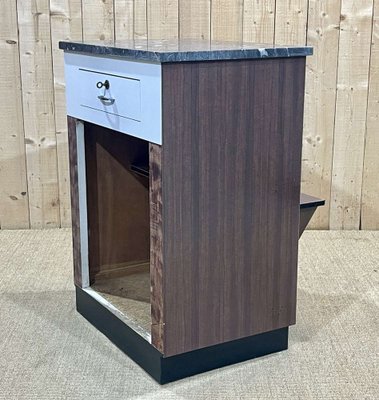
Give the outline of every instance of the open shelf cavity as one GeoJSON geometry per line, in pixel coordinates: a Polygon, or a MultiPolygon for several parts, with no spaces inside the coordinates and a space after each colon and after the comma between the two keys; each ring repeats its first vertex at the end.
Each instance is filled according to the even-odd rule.
{"type": "Polygon", "coordinates": [[[86,123],[85,136],[85,146],[87,197],[89,271],[90,287],[86,289],[88,293],[101,303],[147,340],[151,341],[150,264],[149,169],[149,145],[146,141],[94,125],[86,123]]]}
{"type": "MultiPolygon", "coordinates": [[[[88,293],[143,337],[150,342],[152,321],[151,312],[150,267],[150,226],[149,173],[149,142],[85,122],[84,146],[85,162],[88,239],[88,273],[89,287],[85,288],[88,293]]],[[[321,200],[302,194],[300,204],[301,222],[299,232],[301,234],[317,206],[325,203],[321,200]]]]}

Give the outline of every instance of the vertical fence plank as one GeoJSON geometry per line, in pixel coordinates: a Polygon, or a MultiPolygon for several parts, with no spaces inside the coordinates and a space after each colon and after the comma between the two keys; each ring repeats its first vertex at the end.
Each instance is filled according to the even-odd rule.
{"type": "Polygon", "coordinates": [[[114,0],[115,27],[115,40],[130,40],[134,38],[134,0],[114,0]]]}
{"type": "Polygon", "coordinates": [[[51,34],[53,63],[54,85],[55,113],[55,122],[57,146],[58,177],[59,183],[59,201],[61,226],[66,227],[71,226],[70,184],[69,171],[67,125],[66,110],[64,69],[63,52],[58,47],[59,40],[82,40],[82,34],[81,0],[50,0],[51,34]]]}
{"type": "Polygon", "coordinates": [[[211,5],[211,36],[212,40],[242,41],[243,23],[243,0],[237,0],[233,1],[225,0],[212,0],[211,5]]]}
{"type": "Polygon", "coordinates": [[[114,40],[114,17],[113,0],[82,0],[83,38],[86,40],[114,40]]]}
{"type": "Polygon", "coordinates": [[[0,17],[0,46],[1,62],[0,75],[1,89],[8,99],[0,101],[0,123],[1,129],[0,138],[0,227],[4,229],[9,228],[29,228],[29,216],[24,138],[22,100],[19,55],[19,47],[16,3],[12,0],[2,1],[0,17]]]}
{"type": "Polygon", "coordinates": [[[134,38],[137,39],[147,39],[147,0],[134,0],[134,38]]]}
{"type": "Polygon", "coordinates": [[[307,58],[307,74],[305,95],[304,132],[302,164],[302,191],[326,199],[327,203],[325,207],[319,207],[309,224],[309,228],[328,229],[329,225],[329,212],[331,181],[334,126],[336,91],[336,79],[338,52],[339,32],[341,0],[330,1],[326,0],[309,0],[307,43],[314,47],[314,55],[307,58]]]}
{"type": "Polygon", "coordinates": [[[178,38],[179,31],[178,16],[178,0],[147,0],[148,22],[148,39],[173,39],[178,38]]]}
{"type": "Polygon", "coordinates": [[[308,0],[278,0],[276,3],[275,28],[275,44],[292,45],[301,45],[305,44],[306,40],[307,12],[307,6],[308,0]]]}
{"type": "Polygon", "coordinates": [[[210,14],[211,0],[194,0],[190,2],[186,0],[179,0],[179,30],[181,38],[208,39],[210,38],[210,14]]]}
{"type": "Polygon", "coordinates": [[[366,143],[365,148],[362,199],[361,229],[379,230],[379,136],[379,0],[374,0],[374,15],[371,52],[369,90],[369,96],[367,117],[366,143]]]}
{"type": "Polygon", "coordinates": [[[17,0],[20,46],[20,56],[23,96],[23,102],[28,184],[30,217],[31,228],[54,227],[60,227],[59,195],[57,169],[57,156],[55,128],[53,84],[49,4],[49,0],[39,0],[29,1],[17,0]]]}
{"type": "Polygon", "coordinates": [[[373,4],[372,0],[342,0],[338,70],[337,95],[334,146],[330,214],[330,229],[359,229],[360,223],[360,215],[361,193],[367,104],[369,60],[372,25],[372,18],[373,4]]]}
{"type": "Polygon", "coordinates": [[[272,44],[274,39],[275,19],[275,0],[244,0],[243,27],[243,40],[247,42],[263,43],[272,44]]]}

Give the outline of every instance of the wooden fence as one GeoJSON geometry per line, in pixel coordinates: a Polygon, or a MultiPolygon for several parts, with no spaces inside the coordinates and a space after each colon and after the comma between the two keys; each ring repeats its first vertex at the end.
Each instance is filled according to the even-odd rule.
{"type": "Polygon", "coordinates": [[[325,198],[328,202],[313,219],[312,227],[322,229],[379,229],[379,0],[101,0],[0,0],[0,127],[0,228],[36,228],[70,226],[69,187],[63,65],[63,54],[57,47],[60,39],[85,40],[176,38],[220,39],[266,43],[312,45],[315,49],[315,55],[308,58],[304,131],[302,184],[304,192],[325,198]]]}

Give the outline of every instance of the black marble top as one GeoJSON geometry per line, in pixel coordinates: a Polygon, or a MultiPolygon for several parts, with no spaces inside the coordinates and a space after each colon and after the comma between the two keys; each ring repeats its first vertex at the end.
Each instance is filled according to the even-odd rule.
{"type": "Polygon", "coordinates": [[[66,51],[96,55],[121,57],[124,58],[163,63],[170,62],[200,61],[215,60],[248,59],[273,58],[309,56],[313,54],[313,48],[306,46],[276,46],[265,44],[200,40],[182,39],[178,40],[140,40],[118,41],[106,42],[102,41],[92,42],[70,42],[60,41],[59,48],[66,51]]]}

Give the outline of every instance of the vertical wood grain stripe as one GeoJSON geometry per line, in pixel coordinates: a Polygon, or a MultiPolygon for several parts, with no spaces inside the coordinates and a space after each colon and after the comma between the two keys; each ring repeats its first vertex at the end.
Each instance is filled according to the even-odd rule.
{"type": "Polygon", "coordinates": [[[178,38],[179,33],[178,14],[178,0],[147,0],[148,29],[148,39],[167,39],[178,38]]]}
{"type": "Polygon", "coordinates": [[[337,93],[333,163],[333,173],[331,189],[330,218],[330,229],[359,229],[360,219],[361,191],[364,153],[364,143],[366,123],[370,45],[371,40],[373,1],[369,0],[356,1],[352,0],[346,0],[342,2],[339,50],[337,93]]]}
{"type": "Polygon", "coordinates": [[[162,147],[158,145],[150,143],[149,149],[150,159],[150,269],[151,291],[151,319],[152,317],[151,333],[152,343],[159,351],[164,352],[164,344],[163,340],[164,336],[163,279],[163,247],[162,216],[162,176],[161,172],[162,162],[162,147]]]}
{"type": "Polygon", "coordinates": [[[83,26],[83,40],[114,40],[114,15],[113,0],[82,0],[83,26]]]}
{"type": "Polygon", "coordinates": [[[76,119],[69,117],[67,118],[68,126],[68,139],[69,147],[70,169],[71,193],[71,205],[72,227],[73,249],[74,282],[77,286],[82,287],[82,259],[80,245],[81,241],[80,222],[79,197],[78,172],[77,142],[76,119]]]}
{"type": "Polygon", "coordinates": [[[318,208],[310,223],[313,228],[329,229],[329,208],[332,173],[332,164],[336,91],[336,77],[338,58],[338,49],[341,0],[332,1],[326,0],[309,0],[307,44],[314,47],[314,55],[307,58],[307,71],[305,95],[305,112],[302,159],[302,192],[310,193],[327,201],[327,206],[318,208]]]}
{"type": "Polygon", "coordinates": [[[82,40],[82,27],[81,0],[50,0],[51,33],[53,65],[54,85],[54,99],[55,121],[57,148],[57,157],[59,188],[59,201],[61,224],[62,227],[67,227],[71,225],[70,187],[69,170],[67,126],[66,109],[65,87],[64,64],[62,51],[57,47],[60,40],[82,40]]]}
{"type": "Polygon", "coordinates": [[[273,43],[274,39],[275,25],[275,0],[244,0],[243,19],[243,40],[247,42],[264,43],[273,43]]]}
{"type": "Polygon", "coordinates": [[[134,0],[114,0],[115,29],[115,40],[131,39],[135,38],[134,37],[134,0]]]}
{"type": "Polygon", "coordinates": [[[256,61],[252,60],[165,64],[162,69],[163,105],[162,187],[164,268],[165,355],[168,356],[290,325],[295,322],[297,250],[299,230],[299,201],[305,58],[275,60],[271,59],[256,61]],[[264,277],[268,275],[276,276],[269,283],[264,277]]]}
{"type": "Polygon", "coordinates": [[[367,119],[367,124],[365,150],[363,178],[362,199],[361,228],[379,230],[379,180],[378,176],[379,170],[379,0],[374,0],[374,13],[371,50],[369,92],[367,119]]]}
{"type": "Polygon", "coordinates": [[[59,195],[57,167],[57,156],[55,127],[52,62],[50,27],[50,17],[49,0],[36,0],[31,2],[18,0],[18,16],[20,43],[20,58],[23,93],[23,101],[27,170],[29,195],[30,227],[35,228],[60,227],[59,195]]]}
{"type": "Polygon", "coordinates": [[[137,39],[147,39],[147,0],[134,0],[134,38],[137,39]]]}
{"type": "Polygon", "coordinates": [[[280,45],[304,45],[306,41],[307,13],[307,8],[308,0],[278,0],[276,3],[275,28],[275,44],[280,45]]]}
{"type": "Polygon", "coordinates": [[[233,1],[225,0],[212,0],[211,5],[211,36],[212,40],[242,41],[243,23],[243,0],[237,0],[233,1]]]}
{"type": "Polygon", "coordinates": [[[12,0],[6,0],[1,3],[0,22],[0,75],[1,89],[4,95],[0,104],[0,124],[1,128],[0,135],[0,228],[4,229],[15,228],[29,228],[29,216],[26,171],[26,160],[24,142],[22,98],[19,55],[19,44],[16,1],[12,0]]]}
{"type": "Polygon", "coordinates": [[[210,39],[210,16],[211,0],[194,0],[190,1],[184,0],[179,0],[179,28],[181,38],[210,39]]]}

